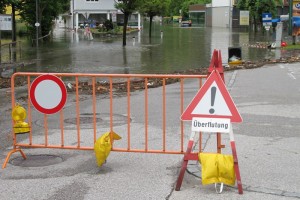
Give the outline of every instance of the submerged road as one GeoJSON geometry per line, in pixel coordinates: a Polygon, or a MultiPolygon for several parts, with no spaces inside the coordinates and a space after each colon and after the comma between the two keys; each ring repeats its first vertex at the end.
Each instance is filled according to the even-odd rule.
{"type": "MultiPolygon", "coordinates": [[[[123,200],[142,199],[161,199],[178,200],[201,199],[276,199],[300,199],[300,193],[299,183],[300,177],[298,171],[300,164],[300,111],[300,71],[299,64],[274,64],[255,69],[230,71],[225,73],[227,87],[243,119],[242,123],[232,125],[235,138],[244,193],[243,195],[239,195],[236,187],[225,187],[222,194],[216,194],[215,190],[213,185],[201,186],[201,169],[197,162],[189,162],[188,171],[185,175],[180,192],[174,190],[182,159],[182,155],[168,155],[112,152],[106,164],[100,168],[96,166],[93,152],[87,151],[40,149],[24,149],[26,155],[56,155],[52,165],[40,166],[19,166],[9,163],[6,168],[0,170],[0,199],[84,199],[88,200],[109,199],[123,200]]],[[[137,133],[145,130],[138,115],[142,115],[141,105],[136,104],[133,109],[137,109],[140,113],[133,111],[132,133],[137,133]]],[[[206,133],[204,137],[204,152],[216,152],[216,142],[215,135],[206,133]]],[[[149,131],[154,134],[149,138],[152,143],[156,141],[155,135],[160,132],[160,121],[153,119],[149,125],[149,131]]],[[[222,134],[222,142],[225,146],[222,152],[231,154],[228,135],[222,134]]],[[[198,84],[190,81],[189,86],[194,91],[188,90],[187,99],[192,99],[198,84]]],[[[167,129],[172,131],[174,135],[180,134],[179,124],[168,124],[167,129]]],[[[1,165],[10,149],[1,147],[0,152],[1,165]]],[[[141,98],[143,93],[136,92],[131,99],[133,103],[141,98]]],[[[178,112],[168,109],[168,116],[179,118],[178,112]]],[[[90,105],[90,99],[85,99],[80,102],[86,105],[86,110],[90,105]]],[[[115,129],[119,134],[127,127],[120,125],[115,129]]],[[[160,94],[161,88],[155,88],[148,92],[160,94]]],[[[178,141],[170,139],[170,145],[175,145],[178,141]]],[[[123,109],[124,105],[120,104],[115,109],[123,109]]],[[[168,85],[170,91],[177,84],[168,85]]],[[[148,108],[155,114],[157,108],[148,108]]],[[[23,160],[14,159],[15,164],[23,160]]],[[[20,157],[16,153],[13,158],[20,157]]],[[[172,98],[176,93],[170,93],[172,98]]],[[[88,134],[83,131],[80,135],[88,134]]],[[[54,131],[48,134],[53,135],[54,131]]]]}

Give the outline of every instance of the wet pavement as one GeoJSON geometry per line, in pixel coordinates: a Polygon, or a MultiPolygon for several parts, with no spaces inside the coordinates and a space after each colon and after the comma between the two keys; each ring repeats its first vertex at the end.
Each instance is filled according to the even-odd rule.
{"type": "MultiPolygon", "coordinates": [[[[232,125],[236,143],[244,195],[239,195],[236,187],[225,187],[221,195],[216,193],[213,185],[201,186],[201,168],[197,162],[190,162],[189,166],[180,191],[174,190],[183,155],[169,155],[130,153],[112,152],[106,164],[100,168],[96,166],[94,154],[90,151],[63,150],[57,149],[24,149],[25,153],[34,161],[35,156],[49,155],[58,157],[49,159],[62,159],[62,162],[45,166],[23,166],[13,165],[13,160],[8,164],[6,169],[0,170],[0,197],[4,199],[67,199],[75,198],[82,199],[158,199],[180,200],[200,198],[213,199],[300,199],[300,193],[298,185],[299,175],[298,170],[300,163],[299,135],[300,127],[298,123],[300,118],[299,111],[299,87],[300,73],[298,64],[272,64],[261,68],[226,72],[225,79],[229,91],[243,119],[242,123],[232,125]]],[[[144,124],[141,120],[140,105],[134,104],[132,112],[131,133],[139,134],[144,128],[144,124]]],[[[203,151],[208,152],[216,152],[216,138],[214,134],[203,134],[203,151]]],[[[161,122],[151,118],[149,122],[149,141],[156,142],[155,137],[160,131],[161,122]]],[[[173,146],[178,145],[178,141],[174,139],[180,131],[179,125],[174,122],[166,125],[171,134],[167,144],[173,146]]],[[[125,133],[128,126],[120,124],[113,129],[125,138],[116,142],[117,146],[126,144],[125,133]]],[[[198,86],[198,82],[190,81],[188,86],[186,103],[194,96],[198,86]]],[[[228,135],[222,134],[222,143],[226,147],[221,151],[226,154],[231,154],[228,135]]],[[[152,88],[150,101],[156,100],[161,88],[152,88]]],[[[60,134],[54,129],[50,129],[49,138],[60,140],[60,134]]],[[[132,103],[143,99],[143,92],[141,91],[132,96],[132,103]]],[[[120,102],[125,99],[120,97],[115,105],[115,110],[123,112],[124,108],[120,102]]],[[[83,143],[88,137],[89,129],[83,129],[81,133],[83,143]]],[[[35,142],[39,143],[45,139],[43,135],[35,135],[35,142]]],[[[172,117],[177,116],[176,108],[168,111],[168,116],[172,117]]],[[[68,130],[68,138],[72,141],[72,135],[77,134],[75,130],[68,130]]],[[[1,150],[0,160],[3,160],[9,149],[1,150]]],[[[190,126],[185,127],[185,140],[189,138],[190,126]]],[[[90,99],[85,99],[83,103],[88,110],[90,99]]],[[[176,84],[170,84],[167,89],[177,88],[176,84]]],[[[20,161],[20,155],[16,154],[12,156],[20,161]]],[[[102,106],[109,99],[101,99],[102,106]]],[[[170,97],[174,97],[175,93],[170,92],[170,97]]],[[[155,118],[155,114],[159,115],[158,112],[153,112],[155,118]]],[[[109,109],[104,106],[100,109],[109,109]]]]}
{"type": "MultiPolygon", "coordinates": [[[[237,188],[227,187],[221,195],[211,195],[215,192],[213,185],[209,186],[203,186],[197,184],[201,181],[201,169],[196,161],[192,161],[188,167],[189,173],[186,173],[187,177],[182,190],[188,190],[188,193],[173,192],[173,199],[189,199],[196,198],[197,194],[203,198],[214,199],[300,199],[300,191],[297,185],[296,180],[300,178],[297,172],[297,166],[299,166],[300,155],[299,140],[299,112],[294,112],[299,106],[298,102],[300,91],[298,87],[300,75],[298,64],[271,64],[258,69],[248,70],[241,70],[227,73],[227,83],[232,82],[227,87],[238,108],[239,111],[243,118],[243,123],[233,125],[241,175],[244,190],[244,194],[240,196],[236,196],[230,192],[237,192],[237,188]]],[[[215,134],[207,134],[204,143],[204,152],[216,152],[216,139],[215,134]]],[[[224,134],[222,136],[223,143],[226,147],[222,152],[226,154],[231,154],[228,135],[224,134]]]]}
{"type": "MultiPolygon", "coordinates": [[[[174,188],[182,159],[182,155],[136,154],[112,152],[109,158],[109,162],[99,169],[96,165],[93,152],[87,151],[44,149],[24,149],[31,162],[22,162],[22,158],[16,154],[5,169],[0,171],[0,199],[131,199],[172,199],[177,200],[202,198],[215,199],[300,199],[300,193],[298,185],[299,176],[298,169],[300,165],[299,133],[300,129],[298,124],[299,120],[299,88],[300,73],[298,63],[269,64],[261,68],[226,72],[226,81],[228,89],[243,118],[243,123],[234,125],[234,131],[244,193],[238,196],[236,187],[225,187],[223,194],[216,194],[213,186],[201,186],[201,169],[197,162],[190,162],[181,190],[176,192],[174,188]]],[[[58,51],[62,55],[50,55],[57,50],[43,50],[42,57],[37,60],[42,66],[35,64],[30,70],[52,71],[58,69],[57,64],[49,65],[50,61],[65,63],[66,68],[59,68],[68,71],[84,69],[78,63],[86,63],[97,68],[86,68],[84,72],[106,71],[115,73],[128,72],[150,72],[175,70],[179,67],[157,68],[152,66],[128,67],[124,65],[124,60],[116,67],[102,68],[97,64],[103,61],[99,58],[95,61],[88,62],[90,59],[74,57],[70,58],[64,50],[58,51]],[[48,55],[49,59],[44,59],[43,55],[48,55]],[[67,60],[71,61],[67,67],[67,60]]],[[[11,136],[10,105],[1,101],[1,129],[0,158],[2,163],[10,148],[12,140],[11,136]]],[[[216,147],[214,134],[205,134],[204,139],[204,151],[214,152],[216,147]]],[[[136,104],[135,108],[139,114],[132,122],[132,133],[138,133],[145,128],[143,124],[139,122],[140,110],[140,105],[136,104]]],[[[144,49],[148,58],[151,54],[150,50],[154,45],[140,44],[136,38],[135,44],[128,45],[130,49],[144,49]]],[[[119,46],[120,41],[105,47],[119,56],[125,52],[119,46]]],[[[140,62],[140,52],[130,54],[131,58],[124,57],[127,63],[140,62]]],[[[227,135],[223,135],[224,153],[231,153],[229,146],[229,139],[227,135]]],[[[70,137],[77,133],[74,129],[74,118],[69,117],[70,137]]],[[[170,131],[175,134],[179,134],[179,124],[169,124],[170,131]]],[[[122,114],[116,130],[122,133],[127,127],[122,122],[122,114]]],[[[148,126],[155,133],[161,132],[156,123],[162,123],[155,121],[148,126]]],[[[84,98],[80,100],[87,107],[91,106],[90,99],[84,98]]],[[[158,87],[153,90],[155,101],[161,92],[158,87]]],[[[101,46],[91,44],[92,53],[97,50],[101,51],[101,46]]],[[[82,137],[86,137],[89,131],[88,126],[83,128],[82,137]]],[[[35,142],[44,141],[44,136],[37,134],[35,142]]],[[[1,95],[10,96],[6,89],[1,89],[1,95]]],[[[223,47],[222,55],[226,58],[226,51],[228,44],[223,47]]],[[[196,90],[198,83],[191,82],[190,87],[196,90]]],[[[155,60],[160,66],[164,66],[163,62],[152,58],[151,62],[155,60]]],[[[54,130],[48,134],[54,137],[57,132],[54,125],[54,130]]],[[[142,98],[143,93],[134,94],[134,98],[142,98]]],[[[22,94],[24,88],[18,88],[17,96],[22,94]]],[[[37,120],[34,124],[42,126],[42,120],[37,120]]],[[[123,110],[123,104],[118,104],[117,110],[123,110]]],[[[78,40],[78,45],[87,44],[87,42],[78,40]]],[[[189,90],[191,99],[195,93],[189,90]]],[[[26,137],[20,136],[20,140],[27,140],[26,137]]],[[[31,61],[30,55],[23,57],[31,61]]],[[[65,33],[74,36],[73,32],[65,33]]],[[[119,60],[115,57],[111,62],[119,60]]],[[[177,60],[170,56],[170,60],[177,60]]],[[[104,123],[106,119],[99,119],[104,123]]],[[[174,117],[178,114],[169,114],[174,117]]],[[[102,103],[108,99],[103,98],[102,103]]]]}

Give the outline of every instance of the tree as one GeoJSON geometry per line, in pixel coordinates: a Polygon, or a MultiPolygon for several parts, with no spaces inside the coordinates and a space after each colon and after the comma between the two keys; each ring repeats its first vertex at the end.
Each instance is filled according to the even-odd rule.
{"type": "Polygon", "coordinates": [[[123,33],[123,46],[126,46],[126,34],[128,22],[129,17],[133,12],[137,10],[139,4],[139,0],[125,0],[121,1],[116,1],[115,6],[115,8],[119,9],[124,15],[123,33]]]}
{"type": "Polygon", "coordinates": [[[170,3],[169,8],[169,12],[171,16],[178,15],[180,15],[180,11],[182,8],[182,2],[183,4],[184,0],[172,0],[170,3]]]}
{"type": "Polygon", "coordinates": [[[35,31],[35,23],[37,22],[40,24],[38,32],[39,32],[39,35],[47,35],[52,29],[52,24],[54,19],[61,13],[65,12],[69,5],[69,1],[61,0],[51,0],[51,3],[49,3],[49,0],[19,0],[17,6],[18,10],[19,8],[21,18],[25,21],[29,31],[31,35],[34,35],[35,31]],[[36,19],[36,2],[38,6],[38,14],[37,12],[38,19],[36,19]]]}
{"type": "Polygon", "coordinates": [[[15,13],[16,5],[18,2],[18,0],[2,0],[0,3],[0,13],[5,13],[5,7],[7,6],[11,6],[12,10],[12,41],[15,42],[16,40],[16,28],[15,13]]]}
{"type": "Polygon", "coordinates": [[[0,1],[0,14],[4,14],[5,12],[5,8],[7,4],[7,0],[4,0],[0,1]]]}
{"type": "Polygon", "coordinates": [[[139,9],[142,14],[147,15],[150,19],[149,37],[151,37],[152,27],[152,21],[154,16],[160,16],[164,14],[167,8],[167,2],[164,0],[144,0],[140,5],[139,9]]]}
{"type": "Polygon", "coordinates": [[[189,7],[190,5],[199,4],[203,5],[206,4],[211,3],[212,0],[171,0],[169,7],[168,13],[172,16],[181,14],[182,15],[180,16],[188,17],[188,13],[189,7]],[[180,12],[181,10],[181,13],[180,12]]]}
{"type": "Polygon", "coordinates": [[[256,2],[257,12],[259,19],[259,20],[262,24],[262,17],[261,17],[263,13],[271,13],[273,17],[276,17],[277,11],[277,9],[276,4],[274,0],[261,0],[256,2]]]}
{"type": "Polygon", "coordinates": [[[237,8],[241,10],[248,10],[249,6],[249,4],[248,0],[239,0],[237,4],[237,8]]]}
{"type": "Polygon", "coordinates": [[[276,16],[277,10],[277,5],[282,5],[282,2],[279,0],[239,0],[237,7],[238,9],[243,10],[249,10],[250,14],[250,19],[252,24],[254,24],[254,28],[256,32],[257,30],[257,26],[258,22],[262,22],[262,13],[272,13],[273,16],[276,16]]]}
{"type": "Polygon", "coordinates": [[[187,0],[183,1],[183,2],[181,6],[182,8],[182,16],[184,17],[188,17],[189,15],[189,7],[190,5],[199,4],[204,5],[212,2],[210,1],[212,0],[187,0]]]}

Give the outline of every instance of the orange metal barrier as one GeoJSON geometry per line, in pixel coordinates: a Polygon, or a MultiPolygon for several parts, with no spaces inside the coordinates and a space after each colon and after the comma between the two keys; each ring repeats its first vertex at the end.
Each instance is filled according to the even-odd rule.
{"type": "MultiPolygon", "coordinates": [[[[122,136],[121,142],[115,143],[111,151],[174,154],[185,154],[184,144],[187,143],[189,132],[186,138],[184,132],[185,128],[184,123],[180,120],[180,116],[186,105],[191,99],[185,99],[185,93],[188,92],[195,94],[201,86],[207,75],[167,75],[133,74],[96,74],[66,73],[49,73],[61,78],[65,83],[67,90],[67,102],[63,109],[55,114],[49,115],[40,113],[32,106],[29,93],[31,84],[34,79],[43,73],[15,73],[11,79],[12,108],[18,103],[24,106],[27,111],[27,118],[30,129],[26,139],[22,137],[22,141],[18,142],[18,134],[13,134],[13,149],[8,154],[2,168],[5,168],[12,154],[19,151],[24,158],[27,158],[21,149],[22,147],[37,148],[53,148],[66,149],[93,150],[97,138],[103,133],[109,131],[113,131],[122,136]],[[23,96],[19,97],[15,87],[16,81],[26,82],[27,86],[23,92],[23,96]],[[195,86],[191,79],[197,79],[199,83],[195,86]],[[152,90],[153,87],[158,87],[158,90],[152,90]],[[135,95],[138,93],[143,95],[135,95]],[[160,127],[156,126],[160,123],[160,127]]],[[[200,141],[198,149],[202,149],[200,141]]],[[[191,128],[188,122],[187,127],[191,128]]]]}

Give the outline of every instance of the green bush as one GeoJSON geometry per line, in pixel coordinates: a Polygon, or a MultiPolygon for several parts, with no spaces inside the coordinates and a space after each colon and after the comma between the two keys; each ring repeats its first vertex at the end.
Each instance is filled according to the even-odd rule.
{"type": "Polygon", "coordinates": [[[106,30],[103,26],[98,28],[98,32],[106,32],[106,30]]]}
{"type": "Polygon", "coordinates": [[[106,31],[109,31],[113,29],[113,27],[114,29],[113,24],[111,20],[106,20],[103,25],[105,27],[106,31]]]}
{"type": "Polygon", "coordinates": [[[17,21],[16,24],[16,31],[19,36],[22,36],[28,34],[28,30],[25,23],[20,21],[17,21]]]}

